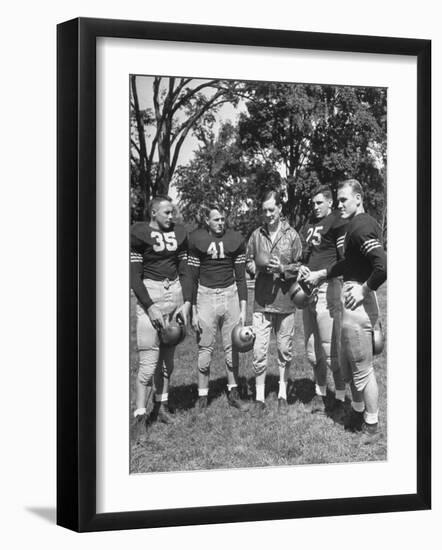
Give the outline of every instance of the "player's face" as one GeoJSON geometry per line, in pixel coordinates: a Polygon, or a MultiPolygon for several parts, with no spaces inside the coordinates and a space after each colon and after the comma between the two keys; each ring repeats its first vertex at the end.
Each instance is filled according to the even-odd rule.
{"type": "Polygon", "coordinates": [[[163,230],[167,230],[172,226],[173,220],[173,216],[174,212],[173,205],[167,201],[162,201],[156,208],[152,210],[152,219],[157,223],[159,228],[163,230]]]}
{"type": "Polygon", "coordinates": [[[281,205],[277,205],[274,198],[272,196],[271,198],[263,202],[262,206],[262,210],[264,221],[268,226],[270,228],[277,226],[279,222],[282,208],[281,205]]]}
{"type": "Polygon", "coordinates": [[[361,204],[361,197],[359,193],[353,193],[351,186],[346,186],[338,190],[337,200],[338,202],[338,209],[342,218],[347,219],[353,217],[356,213],[361,204]]]}
{"type": "Polygon", "coordinates": [[[223,235],[225,228],[225,214],[217,210],[211,210],[207,219],[207,224],[210,231],[216,235],[223,235]]]}
{"type": "Polygon", "coordinates": [[[319,193],[312,198],[312,207],[314,216],[318,219],[322,219],[330,213],[332,204],[332,200],[328,199],[321,193],[319,193]]]}

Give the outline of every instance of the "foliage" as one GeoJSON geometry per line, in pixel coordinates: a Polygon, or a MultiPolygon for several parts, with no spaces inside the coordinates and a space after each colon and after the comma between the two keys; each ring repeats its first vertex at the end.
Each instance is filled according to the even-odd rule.
{"type": "Polygon", "coordinates": [[[137,75],[131,75],[131,128],[130,132],[131,172],[131,181],[138,203],[143,205],[143,217],[146,217],[146,206],[151,197],[157,194],[167,194],[172,177],[177,166],[181,149],[188,135],[197,125],[200,119],[211,116],[224,103],[228,102],[234,105],[238,102],[233,90],[239,85],[234,82],[218,80],[195,80],[190,78],[152,77],[152,107],[142,110],[139,104],[139,94],[137,86],[137,75]]]}

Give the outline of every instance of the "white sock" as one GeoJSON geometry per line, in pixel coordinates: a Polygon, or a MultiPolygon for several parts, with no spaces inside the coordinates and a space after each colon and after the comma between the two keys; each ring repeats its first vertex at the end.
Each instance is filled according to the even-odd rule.
{"type": "Polygon", "coordinates": [[[260,401],[265,402],[265,384],[258,384],[260,385],[256,385],[256,401],[260,401]]]}
{"type": "Polygon", "coordinates": [[[327,386],[320,386],[317,384],[315,384],[315,389],[316,395],[318,395],[323,397],[327,396],[326,395],[327,386]]]}
{"type": "Polygon", "coordinates": [[[354,411],[361,413],[364,412],[365,408],[365,406],[364,402],[357,402],[353,401],[352,400],[351,405],[354,411]]]}
{"type": "Polygon", "coordinates": [[[167,402],[168,400],[168,393],[164,393],[159,395],[157,394],[155,397],[155,401],[158,402],[167,402]]]}
{"type": "Polygon", "coordinates": [[[198,391],[198,396],[208,396],[208,390],[209,392],[208,388],[199,388],[198,391]]]}
{"type": "Polygon", "coordinates": [[[135,418],[140,415],[146,414],[146,409],[144,406],[143,408],[139,408],[134,411],[134,418],[135,418]]]}
{"type": "Polygon", "coordinates": [[[284,380],[280,380],[279,383],[279,389],[278,398],[287,399],[287,384],[284,380]]]}
{"type": "Polygon", "coordinates": [[[227,388],[229,392],[234,388],[238,387],[237,386],[237,384],[233,383],[235,384],[227,384],[227,388]]]}
{"type": "Polygon", "coordinates": [[[374,413],[368,413],[366,410],[364,413],[364,419],[367,424],[374,424],[378,423],[378,411],[377,411],[374,413]]]}
{"type": "Polygon", "coordinates": [[[346,391],[345,389],[343,390],[336,390],[335,393],[335,398],[340,401],[344,402],[345,400],[346,391]]]}

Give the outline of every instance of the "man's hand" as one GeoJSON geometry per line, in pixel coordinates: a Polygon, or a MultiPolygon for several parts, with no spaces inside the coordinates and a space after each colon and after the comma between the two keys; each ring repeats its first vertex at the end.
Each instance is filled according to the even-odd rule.
{"type": "Polygon", "coordinates": [[[155,330],[159,330],[164,327],[164,319],[160,309],[154,304],[153,304],[147,309],[147,313],[150,320],[155,330]]]}
{"type": "Polygon", "coordinates": [[[176,320],[182,319],[184,326],[187,326],[188,322],[189,315],[190,309],[190,302],[187,301],[181,306],[176,310],[175,317],[176,320]]]}
{"type": "Polygon", "coordinates": [[[192,319],[191,324],[192,328],[197,334],[201,332],[202,332],[201,326],[200,326],[198,314],[196,306],[192,306],[192,319]]]}
{"type": "Polygon", "coordinates": [[[275,256],[272,256],[269,261],[266,268],[268,272],[280,274],[283,272],[283,267],[279,258],[275,256]]]}
{"type": "Polygon", "coordinates": [[[301,265],[298,270],[298,280],[305,280],[308,276],[310,274],[310,270],[307,266],[303,265],[301,265]]]}
{"type": "Polygon", "coordinates": [[[314,271],[310,271],[308,275],[303,279],[303,281],[315,287],[322,283],[326,278],[327,273],[325,269],[324,270],[314,271]]]}
{"type": "Polygon", "coordinates": [[[344,297],[344,303],[346,308],[351,310],[355,310],[358,306],[362,304],[369,291],[368,287],[365,284],[361,285],[357,285],[349,284],[345,286],[344,297]]]}
{"type": "Polygon", "coordinates": [[[248,260],[246,263],[246,270],[253,279],[256,275],[257,269],[256,264],[254,260],[248,260]]]}

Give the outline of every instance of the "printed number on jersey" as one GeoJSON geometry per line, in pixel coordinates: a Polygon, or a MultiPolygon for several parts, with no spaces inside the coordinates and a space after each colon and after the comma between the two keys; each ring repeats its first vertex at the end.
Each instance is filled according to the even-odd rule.
{"type": "Polygon", "coordinates": [[[221,259],[225,258],[224,251],[224,246],[222,241],[218,242],[219,243],[213,242],[211,243],[207,250],[207,253],[210,254],[212,259],[221,259]]]}
{"type": "Polygon", "coordinates": [[[167,233],[163,233],[155,231],[151,231],[151,236],[156,240],[156,244],[153,245],[153,250],[156,252],[160,252],[166,249],[169,251],[173,251],[177,250],[177,242],[175,234],[173,232],[167,233]]]}
{"type": "Polygon", "coordinates": [[[317,227],[312,227],[308,229],[307,236],[307,242],[312,242],[312,244],[319,246],[321,242],[322,238],[322,236],[320,232],[323,228],[323,226],[315,226],[317,227]]]}

